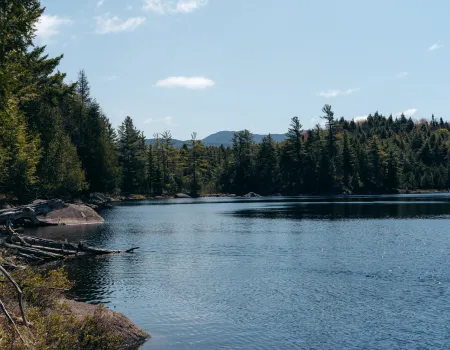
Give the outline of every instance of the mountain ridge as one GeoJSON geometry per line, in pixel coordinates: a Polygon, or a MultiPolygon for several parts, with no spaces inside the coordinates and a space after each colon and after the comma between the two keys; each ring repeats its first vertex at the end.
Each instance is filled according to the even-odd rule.
{"type": "MultiPolygon", "coordinates": [[[[200,141],[206,146],[216,146],[218,147],[222,145],[225,147],[232,147],[232,140],[233,136],[236,131],[220,131],[207,136],[200,141]]],[[[277,142],[283,142],[287,137],[283,134],[271,134],[272,138],[277,142]]],[[[189,143],[189,140],[184,141],[176,139],[172,139],[175,148],[181,148],[185,143],[189,143]]],[[[261,134],[253,134],[253,138],[256,143],[261,143],[264,136],[268,136],[261,134]]],[[[154,144],[154,139],[146,139],[146,144],[154,144]]]]}

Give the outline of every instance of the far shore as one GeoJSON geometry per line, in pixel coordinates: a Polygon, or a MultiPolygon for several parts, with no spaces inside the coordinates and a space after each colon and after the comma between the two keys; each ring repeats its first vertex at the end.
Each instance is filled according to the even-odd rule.
{"type": "Polygon", "coordinates": [[[164,200],[171,199],[194,198],[238,198],[261,197],[290,197],[313,196],[358,196],[365,195],[369,196],[390,195],[419,194],[430,194],[449,193],[450,190],[437,190],[433,189],[427,190],[408,190],[400,189],[396,191],[380,193],[346,193],[312,194],[299,194],[295,195],[289,194],[284,195],[279,193],[271,195],[240,195],[223,193],[205,194],[200,194],[200,195],[191,197],[190,195],[186,194],[182,197],[175,195],[163,194],[165,195],[130,194],[122,196],[112,197],[112,202],[145,200],[164,200]]]}

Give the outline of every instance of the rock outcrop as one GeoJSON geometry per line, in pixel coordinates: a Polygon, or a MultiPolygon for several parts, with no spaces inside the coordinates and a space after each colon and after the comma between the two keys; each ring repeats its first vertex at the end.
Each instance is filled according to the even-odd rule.
{"type": "Polygon", "coordinates": [[[188,195],[183,193],[178,193],[173,197],[178,198],[190,198],[192,197],[188,195]]]}
{"type": "Polygon", "coordinates": [[[254,192],[250,192],[248,193],[242,197],[249,198],[260,197],[262,196],[254,192]]]}
{"type": "Polygon", "coordinates": [[[104,219],[92,208],[84,204],[64,204],[63,202],[63,206],[54,207],[53,210],[41,215],[37,214],[37,218],[42,222],[50,224],[69,225],[94,224],[103,223],[104,219]]]}
{"type": "Polygon", "coordinates": [[[135,349],[146,341],[151,336],[139,328],[128,318],[119,312],[115,312],[105,307],[101,308],[97,305],[80,302],[68,299],[61,300],[68,308],[70,315],[74,316],[79,321],[81,321],[87,317],[94,317],[101,318],[102,322],[104,322],[109,332],[121,339],[120,349],[135,349]]]}

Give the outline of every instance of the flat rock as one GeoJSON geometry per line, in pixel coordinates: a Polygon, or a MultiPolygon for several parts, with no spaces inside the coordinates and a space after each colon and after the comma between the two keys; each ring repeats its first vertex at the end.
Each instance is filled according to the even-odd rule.
{"type": "Polygon", "coordinates": [[[93,209],[86,205],[82,204],[65,204],[62,206],[56,207],[55,209],[48,212],[43,215],[39,215],[38,218],[41,221],[52,224],[70,225],[89,224],[94,224],[103,223],[104,219],[93,209]]]}
{"type": "Polygon", "coordinates": [[[78,321],[82,321],[86,317],[93,316],[102,317],[102,322],[106,322],[108,328],[113,334],[121,338],[120,349],[134,349],[146,341],[151,336],[139,328],[129,319],[119,312],[115,312],[108,308],[86,303],[76,301],[68,299],[61,300],[63,301],[70,311],[70,314],[74,316],[78,321]]]}

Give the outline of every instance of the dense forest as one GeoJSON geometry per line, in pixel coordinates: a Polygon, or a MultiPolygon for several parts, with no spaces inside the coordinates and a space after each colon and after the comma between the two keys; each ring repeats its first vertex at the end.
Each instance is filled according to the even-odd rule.
{"type": "Polygon", "coordinates": [[[232,148],[207,147],[198,140],[196,134],[183,147],[175,149],[170,131],[154,135],[154,141],[147,145],[143,132],[139,131],[128,116],[116,131],[91,93],[86,74],[82,69],[75,84],[66,82],[64,73],[57,70],[62,57],[49,58],[44,47],[34,46],[35,26],[43,10],[38,0],[14,0],[0,3],[0,193],[7,197],[25,201],[40,197],[74,197],[89,192],[158,194],[184,192],[194,195],[205,193],[231,193],[242,194],[252,191],[265,195],[280,193],[288,195],[330,193],[372,193],[395,192],[399,189],[446,189],[450,187],[450,125],[441,119],[415,121],[402,115],[396,118],[375,113],[364,121],[358,122],[335,118],[331,106],[325,105],[322,110],[325,126],[318,125],[310,130],[303,130],[300,119],[295,117],[287,121],[286,141],[276,143],[268,134],[259,145],[255,143],[249,130],[234,133],[232,148]]]}

